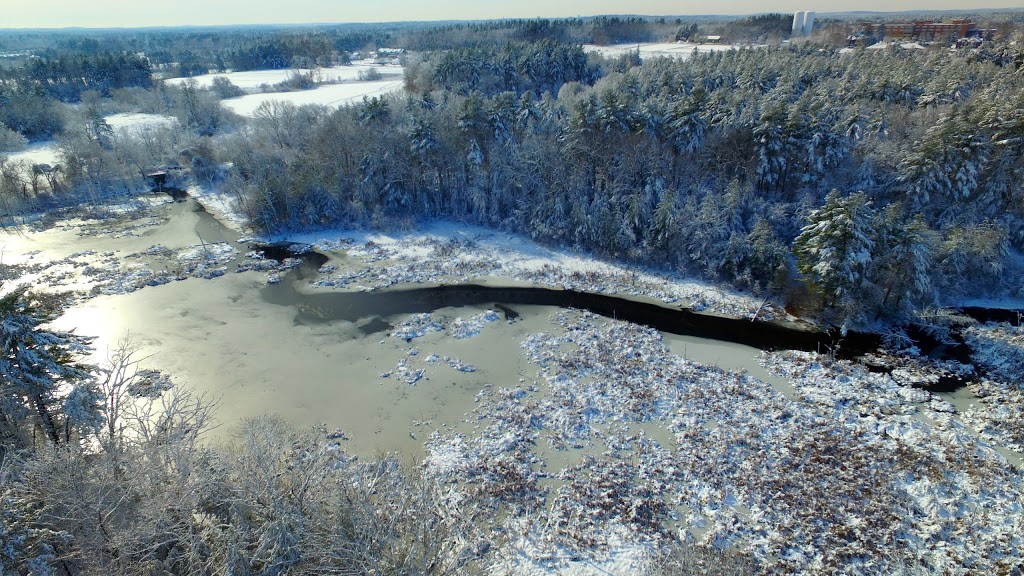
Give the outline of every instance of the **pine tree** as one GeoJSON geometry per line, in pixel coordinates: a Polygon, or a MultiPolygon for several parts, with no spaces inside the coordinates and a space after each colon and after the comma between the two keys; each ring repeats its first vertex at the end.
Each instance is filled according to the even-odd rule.
{"type": "Polygon", "coordinates": [[[47,329],[42,326],[54,318],[53,311],[26,292],[28,287],[19,287],[0,299],[0,420],[4,433],[16,435],[30,422],[40,427],[48,439],[57,444],[69,442],[73,432],[96,432],[102,424],[101,395],[96,388],[89,368],[77,360],[89,351],[90,338],[63,331],[47,329]]]}
{"type": "Polygon", "coordinates": [[[669,132],[669,140],[674,146],[678,153],[691,152],[697,151],[703,147],[704,143],[707,124],[702,115],[702,109],[705,105],[706,93],[702,86],[694,89],[688,97],[678,100],[671,106],[666,122],[669,132]]]}
{"type": "Polygon", "coordinates": [[[758,179],[757,187],[759,191],[767,192],[782,185],[781,179],[784,175],[787,163],[783,151],[783,134],[782,127],[784,108],[781,104],[773,104],[766,108],[759,122],[753,130],[753,134],[758,162],[756,172],[758,179]]]}
{"type": "Polygon", "coordinates": [[[919,215],[909,222],[904,219],[899,205],[891,205],[878,219],[876,230],[877,241],[874,259],[871,264],[869,273],[872,282],[882,293],[879,299],[878,317],[884,314],[893,315],[902,313],[913,304],[927,303],[934,298],[930,272],[933,263],[934,235],[919,215]]]}
{"type": "Polygon", "coordinates": [[[874,213],[866,196],[862,191],[844,198],[834,189],[826,198],[825,205],[810,214],[809,221],[793,243],[799,269],[820,292],[827,311],[837,313],[842,319],[844,326],[861,318],[866,303],[861,297],[866,270],[871,261],[875,243],[872,233],[874,213]]]}

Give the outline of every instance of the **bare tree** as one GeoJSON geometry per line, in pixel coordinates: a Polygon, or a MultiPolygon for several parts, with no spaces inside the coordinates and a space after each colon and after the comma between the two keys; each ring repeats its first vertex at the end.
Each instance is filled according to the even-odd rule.
{"type": "MultiPolygon", "coordinates": [[[[140,368],[140,364],[151,356],[140,357],[138,347],[134,345],[129,334],[125,334],[112,350],[108,350],[106,366],[102,371],[103,375],[98,387],[105,397],[106,441],[111,442],[120,437],[123,430],[122,419],[129,410],[128,405],[140,401],[150,403],[171,387],[169,376],[159,371],[140,368]]],[[[137,414],[137,410],[132,409],[131,414],[137,414]]]]}

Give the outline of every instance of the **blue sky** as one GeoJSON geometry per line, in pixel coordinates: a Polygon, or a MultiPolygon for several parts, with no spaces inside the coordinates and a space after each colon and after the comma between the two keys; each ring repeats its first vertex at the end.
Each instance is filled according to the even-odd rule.
{"type": "Polygon", "coordinates": [[[816,3],[805,0],[718,0],[711,2],[648,0],[615,1],[603,0],[476,0],[472,2],[449,0],[280,0],[273,2],[261,0],[47,0],[0,0],[0,28],[47,27],[116,27],[331,22],[364,22],[462,19],[554,17],[625,13],[651,15],[721,14],[740,14],[810,10],[821,12],[858,10],[891,11],[918,9],[999,8],[1024,6],[1020,0],[820,0],[816,3]]]}

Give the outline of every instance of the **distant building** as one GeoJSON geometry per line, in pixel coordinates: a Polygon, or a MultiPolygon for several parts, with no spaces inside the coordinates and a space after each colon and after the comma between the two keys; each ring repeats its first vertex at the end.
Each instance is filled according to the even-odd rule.
{"type": "Polygon", "coordinates": [[[794,15],[791,34],[793,37],[802,36],[809,36],[813,30],[813,26],[815,15],[815,11],[796,11],[794,15]]]}
{"type": "Polygon", "coordinates": [[[993,31],[979,28],[974,22],[966,19],[955,19],[948,22],[937,22],[922,20],[911,22],[893,23],[861,22],[859,37],[875,41],[888,40],[896,40],[955,43],[967,38],[990,39],[993,31]]]}
{"type": "Polygon", "coordinates": [[[722,36],[718,35],[710,35],[706,36],[705,43],[718,44],[722,43],[722,36]]]}
{"type": "Polygon", "coordinates": [[[813,26],[815,18],[815,11],[808,11],[804,13],[804,19],[803,23],[802,30],[804,36],[810,36],[813,30],[813,26]]]}
{"type": "Polygon", "coordinates": [[[379,48],[372,54],[372,59],[375,64],[395,64],[399,63],[399,59],[406,51],[402,48],[379,48]]]}

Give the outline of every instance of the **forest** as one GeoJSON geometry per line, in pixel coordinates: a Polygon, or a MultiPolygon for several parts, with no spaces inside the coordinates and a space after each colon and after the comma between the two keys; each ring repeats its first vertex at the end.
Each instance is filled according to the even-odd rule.
{"type": "MultiPolygon", "coordinates": [[[[776,14],[737,19],[612,17],[465,23],[95,32],[0,31],[0,48],[15,55],[0,62],[0,151],[56,139],[61,165],[18,166],[0,152],[0,221],[6,228],[37,214],[146,191],[145,171],[158,166],[181,166],[188,181],[226,191],[259,235],[335,229],[409,230],[438,219],[526,235],[544,245],[570,247],[602,259],[697,278],[778,303],[789,313],[829,326],[890,333],[931,322],[936,310],[977,300],[1024,299],[1024,45],[1020,30],[979,47],[848,49],[814,38],[787,43],[790,17],[776,14]],[[207,87],[161,80],[216,72],[345,65],[359,52],[403,48],[404,90],[339,107],[267,103],[245,120],[220,104],[242,92],[225,80],[207,87]],[[604,58],[582,45],[685,40],[714,34],[754,47],[693,53],[684,59],[641,57],[639,50],[604,58]],[[116,113],[161,114],[175,119],[166,129],[117,136],[104,118],[116,113]]],[[[137,349],[127,340],[100,365],[86,363],[91,339],[49,327],[63,305],[60,297],[7,286],[0,300],[0,573],[63,574],[457,574],[483,572],[490,544],[476,529],[479,518],[496,512],[490,499],[462,500],[389,457],[359,461],[320,441],[325,431],[298,432],[272,416],[248,421],[228,449],[208,446],[200,437],[211,422],[212,400],[171,385],[168,375],[145,369],[137,349]]],[[[742,555],[675,542],[666,545],[665,573],[718,569],[723,574],[764,570],[742,555]]],[[[0,283],[20,272],[0,261],[0,283]]]]}
{"type": "Polygon", "coordinates": [[[449,218],[525,233],[543,241],[580,247],[608,257],[671,268],[781,298],[842,323],[905,318],[915,310],[972,297],[1020,296],[1020,251],[1024,246],[1021,177],[1021,76],[1013,56],[1004,51],[909,53],[897,51],[841,53],[812,46],[742,50],[642,62],[632,56],[594,64],[579,50],[548,42],[531,51],[517,44],[449,52],[410,62],[406,74],[408,97],[378,99],[336,111],[271,108],[254,121],[243,138],[227,139],[225,149],[235,168],[226,184],[239,192],[251,221],[264,230],[299,229],[340,224],[379,225],[402,218],[449,218]]]}
{"type": "MultiPolygon", "coordinates": [[[[1009,45],[957,51],[858,50],[850,53],[811,43],[697,54],[687,59],[600,58],[573,44],[547,39],[535,43],[507,41],[406,55],[406,92],[338,109],[269,106],[244,129],[216,104],[222,92],[152,83],[146,61],[127,56],[74,56],[35,60],[10,72],[0,97],[8,141],[61,135],[74,150],[56,186],[89,188],[116,172],[125,186],[144,166],[139,158],[127,172],[117,166],[140,151],[94,145],[103,129],[88,118],[65,130],[60,101],[90,100],[77,114],[122,109],[175,115],[186,132],[173,136],[177,150],[148,146],[153,164],[171,162],[185,148],[201,179],[216,176],[241,198],[252,224],[264,232],[341,225],[392,226],[422,218],[446,218],[526,233],[545,242],[575,246],[604,256],[692,274],[770,296],[836,322],[906,321],[915,310],[981,297],[1019,296],[1020,251],[1024,246],[1019,159],[1022,143],[1020,52],[1009,45]],[[233,166],[226,174],[211,169],[216,164],[233,166]]],[[[555,32],[574,27],[527,22],[511,28],[555,32]]]]}

